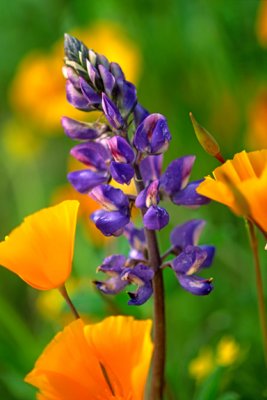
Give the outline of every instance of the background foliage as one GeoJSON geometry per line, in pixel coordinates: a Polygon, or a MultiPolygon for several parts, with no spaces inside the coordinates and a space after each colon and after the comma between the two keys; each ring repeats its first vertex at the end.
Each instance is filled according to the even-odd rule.
{"type": "MultiPolygon", "coordinates": [[[[69,167],[68,153],[72,143],[64,135],[59,122],[60,115],[70,113],[62,91],[64,80],[59,78],[63,54],[62,39],[64,32],[82,31],[87,33],[86,45],[100,52],[121,42],[122,49],[114,60],[126,64],[126,76],[132,76],[137,85],[141,103],[152,112],[166,114],[173,137],[165,162],[185,154],[198,155],[192,178],[200,178],[217,166],[217,162],[203,152],[196,141],[188,115],[191,110],[198,120],[215,135],[226,158],[244,149],[259,149],[267,146],[267,2],[255,0],[167,0],[163,2],[150,0],[130,2],[119,0],[86,1],[78,0],[16,0],[8,3],[0,0],[0,146],[1,190],[0,231],[1,239],[28,214],[49,204],[62,196],[74,195],[59,189],[66,184],[66,172],[69,167]],[[108,26],[108,31],[101,39],[97,39],[108,26]]],[[[212,272],[216,289],[212,294],[204,298],[195,297],[181,289],[170,272],[166,271],[166,287],[168,343],[167,385],[170,399],[258,399],[267,397],[266,379],[258,320],[254,273],[243,221],[235,217],[221,205],[212,204],[197,210],[185,210],[170,206],[171,224],[161,235],[161,247],[164,251],[168,246],[168,234],[172,227],[188,218],[205,218],[208,222],[201,242],[216,245],[218,250],[212,272]],[[207,368],[208,353],[215,357],[219,341],[226,336],[232,336],[239,354],[222,367],[213,360],[207,368]],[[202,351],[197,370],[205,373],[194,372],[192,362],[202,351]]],[[[34,398],[34,391],[22,381],[47,342],[70,318],[57,293],[39,293],[27,287],[16,277],[1,268],[0,273],[0,398],[7,400],[29,400],[34,398]]],[[[102,240],[88,228],[87,219],[78,227],[74,266],[73,279],[69,286],[78,309],[92,322],[112,313],[127,313],[142,318],[151,315],[151,303],[139,308],[127,307],[125,293],[113,299],[104,298],[94,291],[90,281],[95,275],[95,269],[105,255],[115,251],[127,251],[126,240],[102,240]]],[[[266,254],[261,243],[264,278],[266,282],[266,254]]]]}

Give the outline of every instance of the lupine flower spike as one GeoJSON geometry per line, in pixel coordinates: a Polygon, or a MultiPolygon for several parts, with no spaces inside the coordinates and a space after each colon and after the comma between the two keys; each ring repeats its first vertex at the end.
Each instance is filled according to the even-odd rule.
{"type": "MultiPolygon", "coordinates": [[[[125,236],[129,242],[130,250],[128,255],[114,254],[105,258],[97,270],[107,275],[107,280],[94,282],[98,289],[108,295],[115,294],[127,288],[130,283],[136,285],[136,290],[128,292],[130,305],[141,305],[154,296],[156,322],[154,332],[155,349],[150,398],[160,400],[163,395],[165,339],[164,326],[163,260],[160,254],[156,234],[170,222],[169,213],[161,204],[161,200],[168,200],[179,206],[194,207],[206,204],[211,200],[195,191],[202,180],[188,181],[195,161],[194,155],[180,156],[169,164],[162,172],[163,153],[167,151],[171,141],[171,135],[166,117],[158,113],[149,113],[138,101],[135,85],[127,81],[123,72],[118,64],[88,48],[76,38],[65,35],[65,60],[64,75],[66,79],[67,100],[76,108],[88,112],[95,110],[102,111],[105,121],[88,124],[63,117],[62,124],[67,135],[74,140],[82,141],[71,150],[71,155],[84,164],[84,169],[70,173],[67,178],[77,191],[91,197],[101,205],[102,209],[96,211],[90,217],[101,232],[106,236],[125,236]],[[133,203],[141,212],[143,227],[137,228],[132,221],[131,211],[133,203]],[[138,195],[130,197],[124,192],[123,185],[130,185],[134,181],[138,195]],[[112,185],[112,180],[122,185],[119,190],[112,185]]],[[[171,252],[173,259],[167,263],[173,270],[181,286],[194,295],[207,295],[213,288],[210,278],[206,279],[196,275],[200,270],[210,266],[213,258],[214,250],[213,246],[197,246],[197,232],[204,223],[191,221],[188,226],[186,223],[176,229],[171,238],[175,251],[171,252]]]]}

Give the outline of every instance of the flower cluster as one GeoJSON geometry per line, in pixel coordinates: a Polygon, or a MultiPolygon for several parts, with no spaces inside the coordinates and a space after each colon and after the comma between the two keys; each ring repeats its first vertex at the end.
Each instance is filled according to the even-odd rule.
{"type": "MultiPolygon", "coordinates": [[[[162,115],[157,113],[150,114],[138,101],[135,86],[126,80],[123,72],[117,63],[108,61],[106,57],[95,52],[73,37],[65,35],[65,65],[62,70],[66,80],[67,99],[75,108],[88,112],[95,110],[102,111],[105,118],[92,123],[77,121],[67,117],[62,117],[62,124],[66,134],[74,140],[81,141],[71,151],[71,155],[80,162],[84,164],[85,168],[68,174],[68,179],[77,191],[96,200],[103,207],[90,215],[97,228],[106,236],[118,236],[124,234],[130,243],[131,250],[128,258],[123,255],[112,255],[103,261],[98,270],[110,276],[106,282],[95,281],[96,286],[106,294],[116,294],[130,284],[137,284],[137,292],[130,292],[130,304],[142,305],[153,293],[152,282],[155,272],[155,266],[150,265],[146,237],[148,231],[159,231],[169,223],[169,213],[159,204],[163,200],[171,200],[175,205],[198,206],[208,203],[209,199],[197,193],[196,189],[201,181],[188,182],[196,156],[189,155],[178,158],[169,164],[164,172],[162,171],[163,153],[167,150],[171,137],[166,118],[162,115]],[[131,223],[131,209],[133,205],[141,210],[144,228],[138,229],[131,223]],[[129,196],[122,190],[112,186],[111,179],[122,185],[128,185],[134,180],[137,192],[137,196],[129,196]]],[[[210,266],[214,252],[213,246],[196,246],[196,236],[203,226],[203,222],[193,220],[178,227],[170,234],[173,247],[170,253],[176,256],[173,261],[167,263],[174,271],[182,287],[194,294],[201,295],[207,294],[212,290],[211,279],[203,279],[194,275],[200,268],[210,266]]]]}

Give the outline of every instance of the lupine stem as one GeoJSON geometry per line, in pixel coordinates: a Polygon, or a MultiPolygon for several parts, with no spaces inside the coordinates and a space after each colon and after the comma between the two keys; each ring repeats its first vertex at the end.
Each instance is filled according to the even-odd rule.
{"type": "MultiPolygon", "coordinates": [[[[157,239],[155,231],[144,228],[147,246],[149,264],[153,269],[155,273],[153,280],[154,306],[154,349],[152,373],[150,397],[151,400],[163,400],[164,382],[165,356],[166,339],[165,338],[165,314],[164,291],[163,276],[161,268],[161,258],[157,239]]],[[[135,183],[138,193],[145,188],[138,165],[135,165],[135,174],[136,176],[135,183]]],[[[146,210],[142,210],[143,215],[146,210]]]]}
{"type": "Polygon", "coordinates": [[[258,251],[258,243],[253,223],[251,221],[247,220],[248,229],[251,247],[253,255],[255,268],[258,303],[259,314],[262,333],[264,353],[266,366],[267,368],[267,327],[266,310],[264,298],[263,284],[260,266],[260,263],[258,251]]]}
{"type": "Polygon", "coordinates": [[[80,316],[74,305],[71,300],[66,289],[65,285],[62,285],[59,289],[59,291],[65,300],[69,307],[75,318],[78,319],[80,318],[80,316]]]}

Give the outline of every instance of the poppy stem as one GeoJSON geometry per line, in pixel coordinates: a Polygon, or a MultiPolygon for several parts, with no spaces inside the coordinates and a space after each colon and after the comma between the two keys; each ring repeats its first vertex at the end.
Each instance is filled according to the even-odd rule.
{"type": "Polygon", "coordinates": [[[71,300],[66,289],[65,285],[63,285],[57,289],[59,290],[59,291],[65,300],[69,307],[75,318],[78,319],[80,318],[80,316],[74,305],[71,300]]]}
{"type": "Polygon", "coordinates": [[[267,327],[266,310],[264,298],[263,284],[261,271],[260,266],[260,262],[258,250],[258,241],[256,235],[254,226],[251,221],[247,220],[247,224],[248,228],[250,243],[253,255],[256,277],[257,294],[258,302],[259,315],[262,333],[264,353],[266,366],[267,368],[267,327]]]}
{"type": "MultiPolygon", "coordinates": [[[[165,305],[164,296],[163,270],[160,268],[162,263],[156,233],[155,231],[144,228],[147,246],[149,264],[154,271],[154,277],[152,282],[154,298],[154,317],[153,321],[154,331],[153,329],[154,337],[154,348],[152,372],[150,396],[149,400],[162,400],[164,391],[165,381],[164,373],[165,369],[166,337],[165,305]]],[[[144,189],[144,185],[138,164],[137,162],[135,165],[135,183],[138,194],[144,189]]],[[[142,209],[142,214],[144,215],[147,209],[142,209]]]]}

